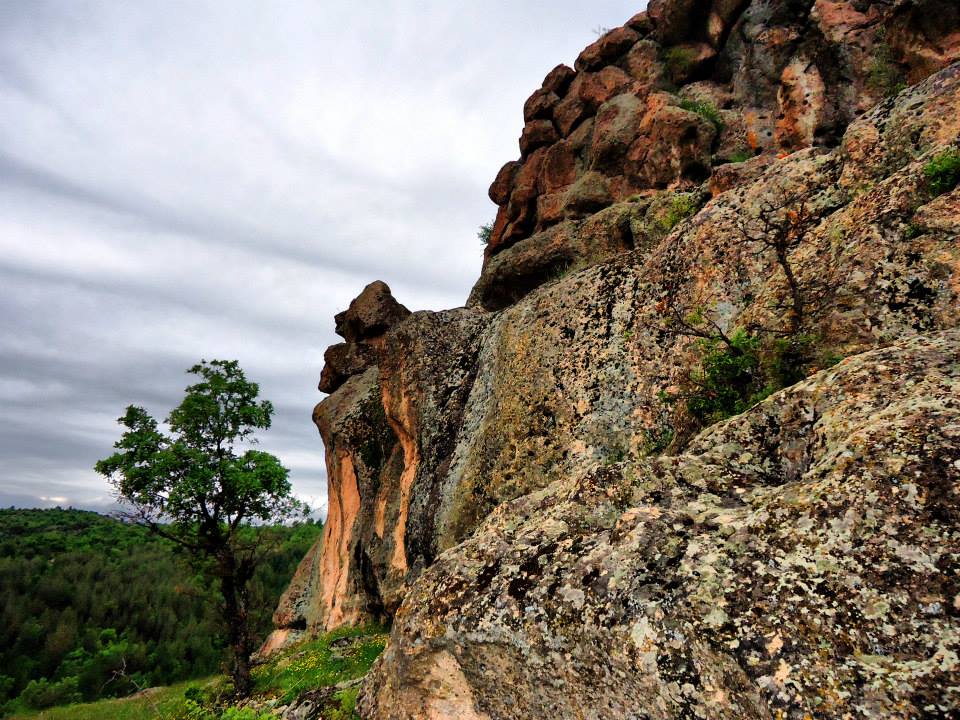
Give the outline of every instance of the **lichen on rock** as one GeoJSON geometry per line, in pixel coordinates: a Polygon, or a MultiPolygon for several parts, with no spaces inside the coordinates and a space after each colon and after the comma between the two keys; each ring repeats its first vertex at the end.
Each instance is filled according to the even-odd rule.
{"type": "Polygon", "coordinates": [[[344,342],[329,349],[320,388],[330,393],[313,414],[326,448],[330,511],[323,542],[305,559],[275,617],[279,633],[270,644],[356,622],[394,621],[390,645],[360,694],[364,718],[479,717],[689,718],[944,717],[960,712],[956,573],[960,471],[960,299],[959,188],[930,186],[930,164],[960,147],[960,29],[955,6],[944,0],[884,3],[660,0],[583,51],[573,68],[557,66],[525,104],[521,158],[504,164],[488,193],[499,209],[480,277],[463,309],[409,313],[381,282],[369,286],[336,323],[344,342]],[[731,337],[746,337],[764,352],[763,369],[782,379],[740,399],[734,418],[692,421],[683,399],[700,390],[706,350],[737,355],[731,337]],[[775,348],[802,348],[803,362],[784,374],[775,348]]]}

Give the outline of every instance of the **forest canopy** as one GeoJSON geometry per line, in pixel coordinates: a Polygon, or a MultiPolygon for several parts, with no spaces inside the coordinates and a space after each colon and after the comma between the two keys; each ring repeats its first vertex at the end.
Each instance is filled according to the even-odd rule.
{"type": "MultiPolygon", "coordinates": [[[[154,535],[145,528],[91,512],[59,509],[47,510],[0,509],[0,709],[37,708],[70,702],[127,695],[140,689],[218,672],[224,657],[224,641],[216,610],[217,590],[206,585],[173,543],[154,535]]],[[[258,527],[250,532],[271,534],[276,548],[259,567],[252,583],[255,641],[260,642],[269,631],[272,611],[301,559],[323,530],[321,524],[308,521],[291,526],[258,527]]]]}

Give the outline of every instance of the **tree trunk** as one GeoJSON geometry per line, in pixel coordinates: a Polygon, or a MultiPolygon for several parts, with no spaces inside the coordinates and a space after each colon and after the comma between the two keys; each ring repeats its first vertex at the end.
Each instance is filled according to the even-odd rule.
{"type": "Polygon", "coordinates": [[[232,659],[230,671],[236,694],[242,698],[248,696],[252,689],[250,661],[251,649],[244,589],[241,585],[242,580],[238,578],[236,564],[232,556],[221,560],[221,588],[224,600],[223,618],[227,627],[228,638],[232,659]]]}

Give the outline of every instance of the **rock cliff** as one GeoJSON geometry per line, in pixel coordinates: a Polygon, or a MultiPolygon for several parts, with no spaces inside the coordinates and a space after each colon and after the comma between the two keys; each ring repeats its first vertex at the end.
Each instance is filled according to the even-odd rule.
{"type": "Polygon", "coordinates": [[[960,61],[960,11],[954,1],[653,0],[648,8],[583,51],[573,67],[556,67],[526,103],[519,159],[504,166],[489,191],[499,209],[479,279],[463,309],[411,313],[375,282],[335,322],[345,342],[327,350],[315,418],[326,449],[330,505],[323,543],[305,561],[275,615],[274,647],[296,634],[372,620],[394,620],[390,645],[360,694],[364,718],[938,717],[960,710],[960,589],[956,576],[960,474],[960,61]]]}

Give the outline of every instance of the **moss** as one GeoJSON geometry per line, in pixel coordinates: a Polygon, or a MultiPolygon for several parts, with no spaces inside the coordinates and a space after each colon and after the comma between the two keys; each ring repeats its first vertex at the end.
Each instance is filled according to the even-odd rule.
{"type": "Polygon", "coordinates": [[[665,209],[654,216],[654,223],[664,234],[668,233],[683,220],[692,215],[697,211],[698,207],[692,195],[688,194],[678,194],[673,197],[665,209]]]}
{"type": "Polygon", "coordinates": [[[742,148],[735,151],[727,158],[727,162],[737,164],[745,162],[755,157],[755,153],[746,148],[742,148]]]}
{"type": "Polygon", "coordinates": [[[960,183],[960,152],[957,148],[951,147],[937,154],[925,164],[923,171],[927,188],[930,194],[935,197],[951,191],[960,183]]]}

